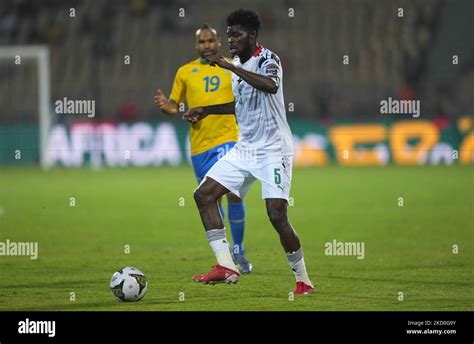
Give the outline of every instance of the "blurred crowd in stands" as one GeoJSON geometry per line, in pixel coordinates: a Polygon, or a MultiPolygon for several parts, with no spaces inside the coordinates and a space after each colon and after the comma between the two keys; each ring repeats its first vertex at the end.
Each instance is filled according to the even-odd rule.
{"type": "MultiPolygon", "coordinates": [[[[293,103],[296,116],[318,119],[326,123],[342,118],[375,118],[379,114],[379,100],[391,97],[401,99],[422,99],[423,116],[457,116],[471,110],[472,101],[460,102],[452,93],[473,85],[473,64],[468,65],[458,79],[458,84],[440,85],[434,89],[426,85],[427,76],[431,71],[429,62],[440,25],[440,20],[445,0],[385,0],[275,0],[271,6],[265,1],[239,0],[238,5],[256,10],[261,16],[262,24],[260,41],[280,55],[284,69],[284,82],[286,102],[293,103]],[[342,57],[347,54],[350,62],[345,66],[342,57]],[[289,16],[289,8],[295,8],[294,17],[289,16]],[[403,18],[399,16],[398,8],[403,8],[403,18]]],[[[64,97],[96,100],[100,118],[120,118],[128,121],[157,118],[157,111],[153,106],[152,97],[157,87],[169,92],[175,73],[179,66],[195,58],[194,41],[194,30],[204,22],[214,25],[222,35],[222,53],[228,55],[225,33],[225,16],[236,6],[233,1],[210,0],[43,0],[2,0],[0,4],[0,45],[47,44],[51,50],[52,97],[57,100],[64,97]],[[127,55],[130,63],[125,63],[127,55]]]]}

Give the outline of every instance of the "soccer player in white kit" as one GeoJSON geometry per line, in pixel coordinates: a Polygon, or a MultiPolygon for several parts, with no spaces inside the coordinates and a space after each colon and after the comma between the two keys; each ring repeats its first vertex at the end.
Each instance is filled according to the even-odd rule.
{"type": "Polygon", "coordinates": [[[236,145],[210,169],[194,193],[194,197],[206,232],[207,238],[215,254],[217,262],[208,273],[193,276],[193,280],[201,283],[236,283],[240,276],[231,256],[224,226],[218,207],[220,197],[230,192],[243,199],[253,181],[258,179],[262,186],[262,197],[266,202],[267,213],[272,224],[278,233],[290,266],[296,278],[295,294],[306,294],[314,292],[314,288],[307,274],[300,241],[287,216],[287,205],[291,183],[293,150],[291,131],[287,122],[283,93],[281,62],[277,55],[256,42],[261,21],[256,13],[241,9],[230,14],[227,19],[227,33],[230,52],[234,58],[232,64],[219,55],[206,56],[211,65],[217,65],[232,72],[232,85],[235,101],[231,103],[189,109],[182,117],[186,120],[195,123],[209,114],[223,114],[235,113],[239,128],[239,137],[236,145]]]}

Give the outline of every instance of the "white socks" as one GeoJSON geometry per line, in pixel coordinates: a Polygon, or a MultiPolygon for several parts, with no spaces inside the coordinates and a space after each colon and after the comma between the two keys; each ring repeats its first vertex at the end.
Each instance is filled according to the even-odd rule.
{"type": "Polygon", "coordinates": [[[287,253],[287,258],[290,266],[295,276],[297,282],[300,281],[304,282],[305,284],[310,286],[313,287],[313,285],[309,279],[306,269],[303,254],[302,248],[301,248],[296,251],[291,253],[287,253]]]}
{"type": "MultiPolygon", "coordinates": [[[[218,264],[225,267],[238,272],[238,268],[234,264],[230,251],[229,245],[226,238],[225,228],[220,229],[213,229],[206,232],[207,239],[216,257],[218,264]]],[[[297,282],[302,281],[307,285],[313,287],[313,285],[309,279],[306,269],[302,250],[301,248],[294,252],[286,254],[289,264],[295,276],[297,282]]]]}
{"type": "Polygon", "coordinates": [[[238,272],[238,268],[235,265],[233,261],[228,243],[226,239],[226,235],[225,228],[221,229],[215,229],[206,231],[207,238],[210,245],[216,257],[218,264],[225,267],[238,272]]]}

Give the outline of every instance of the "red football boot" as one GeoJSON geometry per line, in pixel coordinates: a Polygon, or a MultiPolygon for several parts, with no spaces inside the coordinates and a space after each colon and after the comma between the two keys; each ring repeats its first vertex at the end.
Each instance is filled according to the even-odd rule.
{"type": "Polygon", "coordinates": [[[197,282],[207,284],[225,283],[229,284],[238,282],[240,276],[239,272],[233,270],[222,266],[216,263],[209,272],[193,276],[193,280],[197,282]]]}
{"type": "Polygon", "coordinates": [[[302,281],[297,281],[296,283],[296,287],[293,292],[295,295],[310,294],[315,292],[315,288],[312,286],[306,284],[302,281]]]}

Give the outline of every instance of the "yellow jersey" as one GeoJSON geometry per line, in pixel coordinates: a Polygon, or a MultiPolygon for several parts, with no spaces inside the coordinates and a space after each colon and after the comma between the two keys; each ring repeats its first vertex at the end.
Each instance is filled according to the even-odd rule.
{"type": "MultiPolygon", "coordinates": [[[[213,67],[206,61],[199,58],[184,65],[178,69],[172,88],[170,99],[180,105],[185,99],[189,108],[214,105],[228,103],[234,101],[231,82],[231,72],[217,66],[213,67]]],[[[238,128],[235,115],[231,114],[225,115],[210,115],[196,123],[191,125],[190,137],[191,149],[191,155],[197,155],[226,142],[236,142],[238,139],[238,128]]]]}

